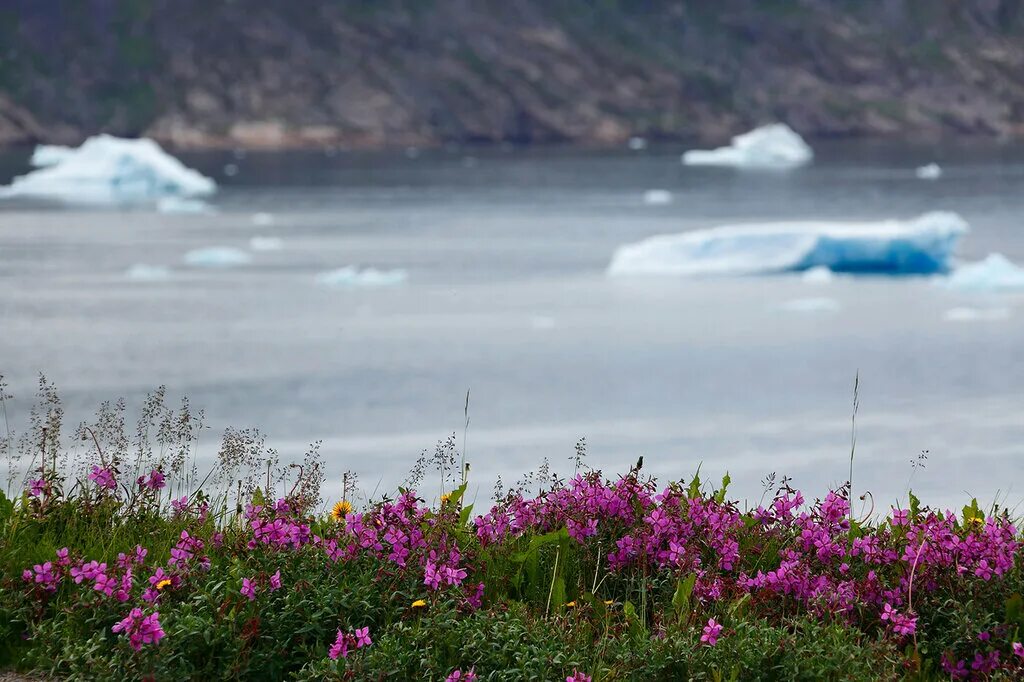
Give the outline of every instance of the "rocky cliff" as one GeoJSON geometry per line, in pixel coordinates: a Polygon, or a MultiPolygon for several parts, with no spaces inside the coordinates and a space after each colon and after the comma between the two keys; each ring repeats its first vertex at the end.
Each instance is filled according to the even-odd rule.
{"type": "Polygon", "coordinates": [[[922,135],[974,134],[996,136],[1024,136],[1024,2],[1018,0],[301,0],[7,0],[0,4],[0,143],[73,142],[98,131],[149,136],[180,147],[396,146],[447,142],[618,143],[634,134],[664,139],[719,139],[763,121],[781,120],[809,136],[922,135]]]}

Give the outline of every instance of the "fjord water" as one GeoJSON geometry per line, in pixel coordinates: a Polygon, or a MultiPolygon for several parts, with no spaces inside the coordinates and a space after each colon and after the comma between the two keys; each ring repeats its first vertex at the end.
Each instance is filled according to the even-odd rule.
{"type": "MultiPolygon", "coordinates": [[[[973,226],[958,249],[961,258],[975,261],[995,250],[1024,263],[1024,150],[976,143],[941,148],[835,143],[817,145],[814,165],[782,173],[682,167],[675,149],[628,152],[469,150],[376,153],[198,154],[181,158],[221,183],[212,214],[82,209],[21,203],[0,203],[0,367],[17,399],[8,405],[12,426],[23,425],[39,371],[61,389],[69,424],[88,418],[100,401],[123,396],[133,405],[160,383],[205,410],[210,426],[200,452],[211,460],[222,428],[258,426],[284,457],[300,457],[311,440],[321,440],[331,475],[328,494],[340,494],[339,473],[354,469],[367,493],[399,485],[419,452],[463,427],[465,392],[470,388],[468,458],[472,464],[471,497],[488,498],[497,474],[508,483],[548,458],[556,469],[569,474],[576,439],[587,437],[589,467],[621,472],[643,455],[646,470],[662,477],[733,475],[734,493],[757,502],[760,479],[773,470],[812,492],[847,479],[854,376],[861,377],[854,484],[882,505],[904,495],[918,453],[928,450],[926,465],[909,484],[931,503],[953,506],[972,496],[1015,504],[1024,498],[1024,352],[1024,293],[959,294],[943,288],[937,278],[839,277],[818,285],[790,276],[699,279],[664,277],[610,279],[604,271],[616,246],[647,237],[728,223],[795,219],[860,220],[910,218],[929,210],[955,210],[973,226]],[[317,282],[318,274],[351,265],[407,271],[406,281],[379,287],[329,287],[317,282]],[[231,268],[188,267],[184,254],[208,246],[250,251],[251,261],[231,268]],[[138,265],[169,267],[157,277],[133,281],[125,273],[138,265]],[[938,181],[917,180],[914,168],[935,161],[944,169],[938,181]],[[672,203],[644,204],[649,189],[671,190],[672,203]],[[253,237],[281,239],[280,249],[248,250],[253,237]]],[[[27,153],[0,156],[0,183],[25,170],[27,153]]]]}

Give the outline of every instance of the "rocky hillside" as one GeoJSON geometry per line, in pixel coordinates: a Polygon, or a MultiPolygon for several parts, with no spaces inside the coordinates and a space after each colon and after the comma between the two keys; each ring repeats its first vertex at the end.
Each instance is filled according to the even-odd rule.
{"type": "Polygon", "coordinates": [[[782,120],[809,136],[948,135],[1024,136],[1024,0],[290,0],[7,0],[0,4],[0,144],[71,142],[101,130],[123,135],[145,134],[180,147],[374,146],[442,143],[446,141],[606,144],[638,135],[664,139],[721,138],[766,120],[782,120]]]}

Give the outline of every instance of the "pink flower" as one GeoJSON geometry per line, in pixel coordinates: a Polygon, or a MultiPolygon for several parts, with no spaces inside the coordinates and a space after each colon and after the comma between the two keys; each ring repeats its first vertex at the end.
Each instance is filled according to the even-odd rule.
{"type": "Polygon", "coordinates": [[[351,637],[339,629],[334,644],[330,647],[328,655],[332,660],[336,660],[340,657],[343,658],[347,658],[349,646],[349,637],[351,637]]]}
{"type": "Polygon", "coordinates": [[[149,477],[139,477],[137,480],[137,485],[141,488],[147,489],[155,491],[163,488],[166,486],[165,475],[159,469],[155,469],[150,472],[149,477]]]}
{"type": "Polygon", "coordinates": [[[584,673],[574,669],[573,674],[565,678],[566,682],[592,682],[592,677],[584,673]]]}
{"type": "Polygon", "coordinates": [[[713,618],[708,620],[707,624],[703,629],[700,641],[710,646],[716,645],[722,626],[718,624],[713,618]]]}
{"type": "Polygon", "coordinates": [[[88,476],[88,479],[94,481],[100,489],[114,490],[117,484],[114,472],[111,468],[101,467],[94,465],[91,472],[88,476]]]}
{"type": "Polygon", "coordinates": [[[243,578],[240,593],[245,596],[251,601],[256,600],[256,592],[255,581],[248,578],[243,578]]]}
{"type": "Polygon", "coordinates": [[[135,651],[140,651],[143,644],[157,644],[165,635],[159,622],[159,612],[154,612],[148,616],[144,616],[142,610],[134,607],[127,616],[112,627],[112,632],[124,634],[129,637],[129,643],[135,651]]]}
{"type": "Polygon", "coordinates": [[[372,643],[369,633],[369,627],[364,627],[355,630],[356,648],[362,648],[365,646],[370,646],[372,643]]]}
{"type": "Polygon", "coordinates": [[[475,666],[467,671],[464,672],[460,669],[453,670],[446,679],[445,682],[475,682],[478,677],[475,672],[475,666]]]}
{"type": "Polygon", "coordinates": [[[269,577],[270,591],[273,592],[282,587],[281,576],[279,570],[269,577]]]}
{"type": "Polygon", "coordinates": [[[1014,654],[1023,659],[1024,659],[1024,645],[1020,642],[1012,642],[1012,649],[1014,654]]]}
{"type": "Polygon", "coordinates": [[[29,495],[36,498],[41,497],[48,492],[49,487],[44,478],[29,480],[30,491],[29,489],[29,495]]]}

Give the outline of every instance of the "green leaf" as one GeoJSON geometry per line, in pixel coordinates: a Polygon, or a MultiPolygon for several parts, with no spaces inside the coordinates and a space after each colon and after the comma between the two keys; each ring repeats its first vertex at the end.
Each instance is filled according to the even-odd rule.
{"type": "Polygon", "coordinates": [[[471,516],[474,505],[471,504],[461,510],[460,515],[460,519],[459,524],[463,527],[467,525],[471,516]]]}
{"type": "Polygon", "coordinates": [[[715,501],[719,503],[724,503],[727,489],[731,481],[731,478],[727,472],[723,477],[721,487],[715,494],[715,501]]]}
{"type": "Polygon", "coordinates": [[[916,519],[919,513],[920,509],[920,500],[911,492],[909,492],[910,509],[911,515],[911,519],[916,519]]]}
{"type": "Polygon", "coordinates": [[[689,610],[690,600],[695,583],[697,577],[695,573],[690,573],[684,578],[678,579],[676,589],[672,599],[672,604],[676,612],[677,618],[681,622],[689,610]]]}
{"type": "Polygon", "coordinates": [[[690,499],[694,499],[700,496],[701,486],[701,481],[699,476],[700,464],[692,480],[688,490],[688,496],[690,499]]]}
{"type": "Polygon", "coordinates": [[[1020,627],[1024,627],[1024,599],[1019,593],[1015,593],[1007,599],[1005,607],[1006,618],[1006,622],[1015,624],[1020,627]]]}

